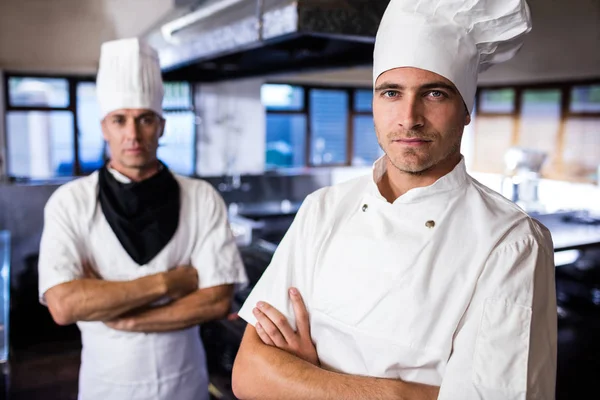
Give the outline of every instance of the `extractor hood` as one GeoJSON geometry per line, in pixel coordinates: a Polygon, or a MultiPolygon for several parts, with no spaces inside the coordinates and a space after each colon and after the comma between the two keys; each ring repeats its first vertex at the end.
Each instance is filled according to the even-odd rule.
{"type": "Polygon", "coordinates": [[[206,82],[279,73],[364,65],[371,64],[376,31],[389,0],[207,0],[198,3],[184,13],[152,30],[145,38],[159,51],[162,68],[167,79],[182,79],[206,82]]]}

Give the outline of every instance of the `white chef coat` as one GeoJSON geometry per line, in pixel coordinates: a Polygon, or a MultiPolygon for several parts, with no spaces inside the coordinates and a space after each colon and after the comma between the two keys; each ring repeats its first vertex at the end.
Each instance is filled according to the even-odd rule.
{"type": "MultiPolygon", "coordinates": [[[[121,245],[105,218],[98,200],[98,172],[63,185],[51,196],[45,208],[45,220],[39,258],[39,285],[40,301],[45,304],[43,295],[51,287],[83,277],[82,262],[88,261],[104,280],[126,281],[165,271],[181,265],[192,265],[197,269],[200,289],[225,284],[245,284],[247,280],[240,256],[229,228],[224,201],[207,182],[174,175],[180,187],[181,208],[178,228],[172,239],[153,260],[142,266],[135,263],[121,245]]],[[[151,400],[208,400],[208,382],[205,355],[197,326],[177,331],[158,333],[136,333],[113,330],[101,322],[78,322],[83,344],[79,388],[79,400],[151,400]]],[[[126,183],[127,178],[111,169],[116,179],[126,183]]]]}
{"type": "Polygon", "coordinates": [[[557,328],[552,241],[548,230],[502,196],[479,183],[467,174],[463,160],[448,174],[429,186],[410,190],[390,204],[380,193],[376,184],[385,172],[385,157],[375,163],[373,174],[320,190],[307,197],[269,266],[238,314],[252,325],[256,323],[251,309],[261,300],[268,302],[284,313],[294,327],[294,314],[286,290],[292,286],[299,288],[310,314],[311,333],[323,368],[350,374],[389,378],[440,386],[439,400],[554,399],[555,384],[557,328]]]}

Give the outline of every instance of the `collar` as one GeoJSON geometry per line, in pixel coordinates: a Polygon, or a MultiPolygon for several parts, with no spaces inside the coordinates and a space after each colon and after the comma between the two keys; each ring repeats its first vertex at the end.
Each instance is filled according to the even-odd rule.
{"type": "MultiPolygon", "coordinates": [[[[469,181],[464,159],[461,155],[461,161],[456,165],[452,171],[440,178],[431,185],[423,187],[413,188],[395,200],[393,204],[402,204],[418,202],[437,195],[463,187],[469,181]]],[[[373,165],[372,179],[369,184],[369,193],[374,196],[387,202],[387,200],[381,194],[377,185],[384,175],[387,169],[386,160],[387,155],[382,155],[373,165]]]]}
{"type": "MultiPolygon", "coordinates": [[[[111,174],[119,183],[126,184],[132,183],[132,180],[126,176],[110,166],[110,164],[107,164],[107,169],[111,174]]],[[[159,167],[158,172],[160,172],[164,167],[162,163],[159,163],[159,167]]]]}
{"type": "Polygon", "coordinates": [[[108,170],[115,179],[119,182],[124,184],[128,184],[132,182],[132,180],[118,171],[113,168],[109,165],[107,167],[108,170]]]}

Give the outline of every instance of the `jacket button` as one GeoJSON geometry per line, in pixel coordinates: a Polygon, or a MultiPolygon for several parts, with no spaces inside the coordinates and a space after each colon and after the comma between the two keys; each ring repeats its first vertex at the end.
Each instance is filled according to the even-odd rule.
{"type": "Polygon", "coordinates": [[[362,211],[365,212],[367,211],[368,207],[367,203],[366,205],[365,203],[362,207],[362,211]]]}
{"type": "Polygon", "coordinates": [[[432,220],[430,220],[426,222],[425,225],[427,228],[431,228],[430,229],[435,227],[435,222],[432,220]]]}

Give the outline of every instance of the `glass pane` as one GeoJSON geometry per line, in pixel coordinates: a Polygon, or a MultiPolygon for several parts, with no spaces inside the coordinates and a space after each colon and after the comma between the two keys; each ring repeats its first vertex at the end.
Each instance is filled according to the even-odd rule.
{"type": "Polygon", "coordinates": [[[571,99],[570,112],[600,112],[600,85],[591,85],[589,86],[578,86],[573,88],[571,94],[571,99]]]}
{"type": "Polygon", "coordinates": [[[312,136],[311,137],[311,161],[313,165],[341,164],[346,163],[347,147],[348,115],[348,96],[347,92],[338,90],[315,90],[310,90],[310,123],[312,136]]]}
{"type": "Polygon", "coordinates": [[[19,177],[27,177],[38,179],[73,175],[74,170],[73,115],[68,111],[9,111],[7,115],[7,139],[9,163],[8,168],[9,175],[19,177]]]}
{"type": "Polygon", "coordinates": [[[183,112],[166,112],[164,116],[166,120],[164,136],[159,140],[158,158],[162,161],[174,172],[184,175],[193,175],[195,171],[194,159],[195,137],[195,117],[193,111],[187,111],[183,112]]]}
{"type": "Polygon", "coordinates": [[[564,160],[565,174],[567,178],[577,179],[594,180],[598,179],[596,175],[600,161],[600,118],[591,118],[569,118],[566,122],[565,129],[564,160]]]}
{"type": "Polygon", "coordinates": [[[371,112],[372,108],[373,92],[370,90],[356,90],[354,93],[354,110],[358,112],[371,112]]]}
{"type": "Polygon", "coordinates": [[[304,106],[304,89],[297,86],[278,84],[264,84],[261,88],[261,100],[263,104],[267,109],[272,110],[299,111],[303,110],[304,106]]]}
{"type": "Polygon", "coordinates": [[[301,167],[305,166],[306,152],[306,116],[302,114],[267,114],[266,121],[266,169],[272,169],[282,167],[301,167]]]}
{"type": "Polygon", "coordinates": [[[479,109],[481,113],[510,113],[514,112],[515,94],[514,89],[490,89],[488,90],[482,90],[480,94],[479,109]]]}
{"type": "Polygon", "coordinates": [[[504,159],[504,155],[511,145],[514,121],[513,117],[493,117],[479,116],[475,119],[474,148],[474,170],[479,172],[504,173],[505,169],[504,159]]]}
{"type": "Polygon", "coordinates": [[[67,79],[49,78],[19,77],[9,77],[9,97],[10,105],[15,106],[44,107],[69,107],[69,94],[68,83],[67,79]]]}
{"type": "Polygon", "coordinates": [[[353,131],[354,144],[353,142],[354,154],[352,164],[358,166],[371,165],[384,154],[378,143],[374,127],[372,116],[356,116],[353,121],[354,127],[353,131]]]}
{"type": "Polygon", "coordinates": [[[92,82],[78,83],[77,90],[77,121],[79,133],[79,154],[81,165],[82,173],[90,173],[103,166],[103,156],[105,153],[105,143],[101,132],[100,113],[96,97],[96,85],[92,82]]]}
{"type": "Polygon", "coordinates": [[[523,92],[522,99],[522,114],[526,115],[545,116],[555,116],[560,113],[561,91],[557,89],[546,89],[544,90],[527,90],[523,92]]]}
{"type": "Polygon", "coordinates": [[[555,166],[552,162],[556,161],[555,153],[557,141],[557,137],[560,126],[561,112],[561,90],[528,90],[523,92],[523,96],[519,132],[519,146],[539,150],[546,152],[548,156],[548,160],[543,168],[542,173],[550,173],[554,171],[555,166]]]}
{"type": "Polygon", "coordinates": [[[163,109],[187,109],[191,108],[192,104],[190,84],[187,82],[165,82],[164,86],[165,90],[165,95],[163,101],[163,109]]]}

